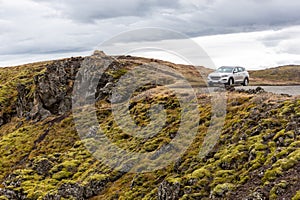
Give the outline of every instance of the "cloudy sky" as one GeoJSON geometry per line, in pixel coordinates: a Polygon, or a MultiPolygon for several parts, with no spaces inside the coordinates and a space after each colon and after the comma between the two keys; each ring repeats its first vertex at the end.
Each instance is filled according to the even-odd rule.
{"type": "MultiPolygon", "coordinates": [[[[216,65],[241,65],[253,69],[258,69],[288,64],[300,64],[300,1],[296,0],[163,0],[112,0],[108,1],[100,0],[53,0],[49,1],[43,0],[0,0],[0,66],[8,66],[43,60],[90,54],[104,42],[116,36],[121,36],[127,31],[132,31],[128,38],[124,38],[123,43],[132,44],[139,43],[139,47],[143,46],[146,48],[151,47],[151,42],[160,42],[171,41],[172,45],[180,44],[179,38],[162,31],[162,35],[156,34],[146,34],[147,38],[134,34],[134,30],[153,27],[171,30],[181,34],[198,44],[208,55],[216,65]]],[[[176,62],[184,62],[179,58],[166,52],[153,50],[143,51],[141,50],[131,54],[170,60],[176,62]]],[[[190,50],[185,53],[195,54],[194,48],[190,50]]],[[[201,61],[192,64],[202,65],[201,61]]]]}

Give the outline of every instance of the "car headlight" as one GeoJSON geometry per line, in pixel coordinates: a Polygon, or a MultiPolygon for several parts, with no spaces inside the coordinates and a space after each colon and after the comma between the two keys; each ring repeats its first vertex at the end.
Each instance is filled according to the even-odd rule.
{"type": "Polygon", "coordinates": [[[228,75],[223,75],[220,77],[225,78],[223,77],[228,77],[228,75]]]}

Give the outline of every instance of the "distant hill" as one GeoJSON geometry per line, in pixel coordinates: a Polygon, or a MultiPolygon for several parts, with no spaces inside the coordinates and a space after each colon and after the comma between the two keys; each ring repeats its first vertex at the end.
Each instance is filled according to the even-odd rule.
{"type": "MultiPolygon", "coordinates": [[[[216,95],[191,91],[176,72],[180,72],[194,89],[205,83],[200,74],[191,66],[179,65],[154,59],[150,59],[127,56],[107,56],[102,52],[96,51],[93,56],[69,58],[0,69],[0,200],[28,199],[33,200],[51,200],[68,199],[79,200],[90,199],[94,200],[133,199],[183,200],[198,199],[300,199],[300,98],[266,93],[260,89],[249,91],[228,91],[218,88],[216,95]],[[144,81],[156,76],[157,80],[138,88],[131,94],[121,86],[118,94],[113,96],[114,90],[120,80],[138,67],[142,69],[136,72],[144,81]],[[142,171],[149,162],[157,161],[158,165],[168,160],[171,152],[176,153],[180,145],[188,148],[182,154],[162,168],[142,173],[126,172],[131,170],[142,171]],[[95,88],[85,87],[78,93],[74,93],[75,80],[90,84],[96,83],[99,71],[103,73],[95,88]],[[120,112],[117,117],[113,112],[115,107],[122,103],[124,97],[131,96],[128,105],[121,106],[129,112],[120,112]],[[195,135],[186,139],[191,139],[190,145],[183,139],[178,141],[179,145],[167,145],[179,136],[188,136],[194,130],[195,135]],[[123,158],[124,150],[136,154],[150,155],[139,160],[135,156],[123,158]],[[144,130],[140,136],[130,129],[133,125],[144,130]],[[129,125],[129,131],[119,126],[131,119],[134,123],[129,125]],[[77,109],[72,110],[72,97],[79,99],[77,109]],[[94,114],[99,125],[95,126],[88,116],[94,114]],[[96,160],[96,155],[107,149],[111,151],[96,160]],[[104,159],[111,159],[119,170],[106,163],[104,159]],[[82,99],[97,99],[86,106],[82,99]],[[180,89],[182,96],[172,92],[172,88],[180,89]],[[183,108],[182,97],[187,100],[187,104],[183,108]],[[88,71],[95,76],[89,77],[85,76],[88,71]],[[102,64],[110,63],[105,71],[102,64]],[[197,115],[189,115],[190,110],[195,111],[197,115]],[[204,150],[210,150],[205,154],[198,156],[204,150]],[[133,166],[135,160],[142,161],[133,166]],[[85,65],[87,70],[79,71],[85,65]],[[221,119],[224,113],[224,126],[221,119]],[[99,143],[105,139],[108,143],[99,143]],[[104,134],[99,131],[99,127],[103,130],[104,134]],[[191,106],[197,102],[197,107],[191,106]],[[82,130],[79,135],[78,128],[82,130]],[[79,115],[75,111],[81,111],[79,115]]],[[[288,80],[287,75],[299,80],[292,66],[252,72],[253,79],[264,76],[264,80],[275,81],[276,74],[284,77],[283,82],[288,80]],[[274,75],[269,75],[273,69],[274,75]],[[288,71],[288,75],[281,74],[288,71]]],[[[199,66],[203,73],[204,79],[211,70],[199,66]]],[[[125,81],[125,86],[139,81],[133,78],[125,81]]]]}
{"type": "Polygon", "coordinates": [[[300,65],[289,65],[287,66],[282,66],[263,70],[249,71],[250,72],[251,84],[254,85],[300,85],[300,65]]]}

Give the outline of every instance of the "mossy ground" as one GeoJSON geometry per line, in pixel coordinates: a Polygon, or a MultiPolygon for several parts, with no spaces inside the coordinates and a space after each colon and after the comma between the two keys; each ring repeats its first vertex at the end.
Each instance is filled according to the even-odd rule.
{"type": "Polygon", "coordinates": [[[157,189],[162,179],[171,183],[180,181],[181,189],[186,192],[181,199],[216,198],[232,198],[240,192],[242,192],[238,195],[250,195],[260,188],[266,192],[267,198],[273,199],[285,197],[291,198],[299,188],[299,184],[297,183],[299,159],[299,150],[298,146],[300,137],[295,130],[287,130],[288,123],[296,119],[300,101],[297,99],[284,99],[279,96],[275,96],[267,94],[260,95],[230,94],[228,101],[226,120],[220,139],[212,154],[203,159],[199,159],[198,154],[207,128],[204,124],[211,119],[207,116],[211,113],[204,111],[209,110],[209,105],[205,104],[199,110],[203,120],[199,127],[199,133],[191,146],[181,159],[165,168],[151,173],[134,175],[129,174],[120,178],[115,185],[109,187],[99,196],[94,199],[113,199],[117,197],[121,199],[149,199],[156,198],[157,193],[157,189]],[[295,173],[295,177],[287,176],[286,173],[295,173]],[[252,182],[254,177],[258,178],[258,183],[252,182]],[[278,142],[279,137],[283,137],[283,143],[278,142]],[[138,180],[143,180],[138,184],[134,184],[138,180]],[[145,187],[148,188],[145,192],[145,187]]]}
{"type": "MultiPolygon", "coordinates": [[[[300,100],[296,98],[290,98],[268,94],[260,94],[254,95],[233,92],[228,94],[226,119],[219,140],[210,153],[203,158],[198,157],[211,119],[211,110],[210,95],[203,94],[199,95],[199,111],[200,119],[198,127],[198,132],[192,143],[182,157],[162,169],[140,174],[132,173],[120,174],[93,157],[85,147],[83,142],[75,130],[72,113],[67,113],[63,116],[53,116],[39,122],[32,121],[15,117],[8,123],[0,127],[0,187],[17,191],[23,194],[29,199],[41,199],[47,194],[56,192],[64,183],[77,183],[81,185],[87,185],[94,181],[109,180],[104,189],[92,199],[157,199],[159,185],[164,181],[180,185],[181,199],[227,199],[247,197],[257,191],[262,191],[266,198],[273,199],[299,199],[300,159],[300,131],[298,126],[292,126],[293,122],[298,124],[300,120],[300,100]]],[[[150,152],[170,142],[177,132],[180,124],[180,107],[178,99],[174,95],[166,93],[162,90],[153,88],[155,92],[149,97],[131,101],[130,114],[138,126],[145,127],[149,124],[150,120],[148,111],[152,104],[159,102],[166,110],[166,118],[167,122],[158,134],[147,140],[131,136],[120,129],[114,120],[110,105],[105,99],[97,102],[97,116],[101,126],[109,140],[121,148],[136,152],[150,152]]],[[[25,73],[29,82],[31,74],[40,73],[44,68],[42,64],[31,70],[24,72],[21,66],[19,73],[13,74],[7,69],[2,69],[1,74],[0,103],[6,113],[12,105],[6,103],[8,98],[14,99],[16,95],[15,89],[17,81],[22,80],[21,74],[25,73]]],[[[117,73],[111,72],[112,75],[118,77],[125,73],[123,70],[117,73]]],[[[90,121],[85,121],[88,131],[90,121]]],[[[6,199],[3,195],[0,199],[6,199]]]]}

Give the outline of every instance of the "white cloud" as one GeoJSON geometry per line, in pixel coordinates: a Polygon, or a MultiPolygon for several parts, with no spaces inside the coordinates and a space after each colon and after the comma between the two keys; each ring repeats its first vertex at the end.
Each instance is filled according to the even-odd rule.
{"type": "MultiPolygon", "coordinates": [[[[257,52],[263,49],[271,54],[275,52],[278,58],[285,60],[282,55],[299,55],[299,47],[292,44],[299,42],[291,31],[283,32],[279,31],[300,24],[300,13],[298,9],[300,5],[300,1],[292,0],[269,0],[265,1],[251,0],[241,0],[237,1],[223,0],[149,0],[145,1],[135,0],[113,0],[108,2],[103,0],[70,0],[66,1],[60,0],[47,1],[43,0],[24,0],[20,1],[0,0],[0,55],[4,60],[0,60],[0,66],[7,65],[3,63],[19,64],[21,60],[32,60],[40,58],[53,58],[53,55],[61,56],[72,54],[76,55],[80,52],[92,51],[98,44],[121,32],[146,27],[160,27],[174,30],[186,34],[191,37],[229,33],[236,33],[269,30],[278,30],[279,32],[265,34],[266,38],[256,38],[253,42],[253,48],[257,48],[257,52]]],[[[253,57],[258,57],[266,63],[272,64],[272,58],[267,62],[269,55],[265,58],[253,53],[253,57]]],[[[238,45],[238,39],[229,39],[234,45],[238,45]]],[[[229,63],[230,59],[226,52],[223,56],[229,63]]],[[[128,38],[128,42],[135,41],[140,38],[128,38]]],[[[171,35],[165,35],[164,39],[172,39],[171,35]]],[[[208,49],[220,48],[213,44],[208,49]]],[[[155,40],[157,36],[153,36],[147,40],[155,40]]],[[[253,52],[244,50],[244,55],[253,52]]],[[[293,56],[290,60],[298,61],[293,56]]],[[[244,42],[242,46],[249,45],[244,42]]],[[[229,45],[228,42],[222,45],[229,45]]]]}
{"type": "MultiPolygon", "coordinates": [[[[192,38],[208,55],[214,63],[216,67],[227,65],[231,66],[234,65],[243,66],[249,69],[262,69],[281,65],[296,64],[300,64],[300,54],[299,50],[300,42],[300,34],[297,33],[300,31],[300,26],[296,26],[276,31],[271,30],[267,31],[261,31],[245,33],[240,33],[216,35],[192,38]],[[269,44],[269,40],[275,41],[271,45],[266,45],[266,41],[269,44]],[[276,38],[280,38],[278,42],[276,38]]],[[[166,40],[158,42],[150,42],[138,43],[120,44],[112,48],[121,50],[123,45],[130,46],[130,48],[134,49],[138,46],[148,47],[162,45],[166,48],[162,50],[157,50],[139,49],[139,51],[132,54],[134,55],[152,57],[177,63],[186,64],[191,64],[178,55],[172,54],[167,50],[173,49],[173,46],[177,46],[183,50],[181,51],[184,55],[188,55],[192,58],[198,57],[200,59],[193,59],[193,64],[207,66],[201,57],[202,53],[192,48],[186,48],[185,42],[181,40],[166,40]]]]}
{"type": "Polygon", "coordinates": [[[214,62],[216,66],[232,66],[236,65],[240,66],[244,66],[250,69],[258,68],[262,68],[276,65],[276,61],[274,59],[274,53],[265,47],[258,39],[260,36],[268,33],[268,30],[263,32],[239,33],[233,34],[219,35],[215,36],[199,37],[194,39],[198,44],[202,46],[214,62]]]}
{"type": "Polygon", "coordinates": [[[221,35],[202,37],[195,38],[198,44],[202,46],[215,63],[216,66],[225,65],[237,65],[244,66],[250,69],[261,69],[270,67],[274,67],[279,65],[296,64],[300,64],[300,26],[296,26],[274,31],[275,30],[244,33],[240,33],[221,35]]]}

